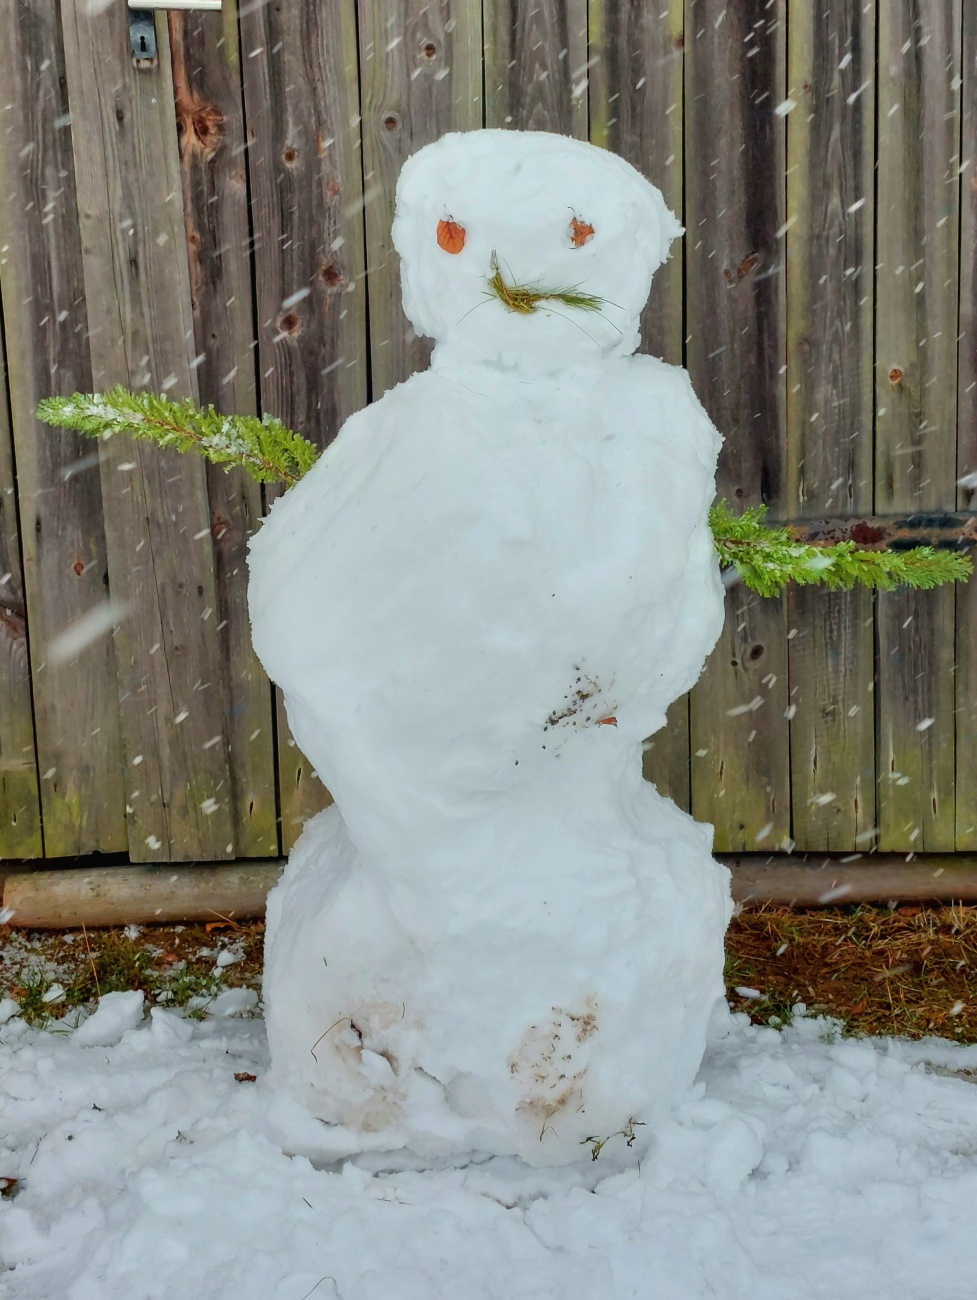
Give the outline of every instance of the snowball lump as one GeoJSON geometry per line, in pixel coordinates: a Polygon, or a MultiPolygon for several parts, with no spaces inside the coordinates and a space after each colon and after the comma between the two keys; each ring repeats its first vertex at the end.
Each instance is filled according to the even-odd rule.
{"type": "Polygon", "coordinates": [[[144,995],[141,990],[110,992],[101,996],[96,1011],[75,1031],[74,1040],[77,1045],[87,1047],[101,1047],[112,1046],[119,1042],[125,1033],[139,1025],[144,1017],[144,995]]]}
{"type": "Polygon", "coordinates": [[[526,351],[565,367],[577,356],[628,355],[638,346],[638,318],[647,299],[653,273],[666,260],[671,240],[683,232],[659,191],[622,158],[584,142],[548,133],[489,130],[450,134],[417,152],[404,166],[398,185],[393,240],[401,259],[404,310],[418,332],[450,346],[454,359],[491,360],[518,366],[526,351]],[[496,264],[507,283],[542,291],[576,289],[603,299],[601,312],[584,312],[548,302],[527,316],[512,312],[486,290],[496,264]],[[451,221],[465,231],[461,252],[448,252],[439,245],[437,233],[441,221],[451,221]],[[577,247],[573,241],[574,220],[595,232],[577,247]]]}

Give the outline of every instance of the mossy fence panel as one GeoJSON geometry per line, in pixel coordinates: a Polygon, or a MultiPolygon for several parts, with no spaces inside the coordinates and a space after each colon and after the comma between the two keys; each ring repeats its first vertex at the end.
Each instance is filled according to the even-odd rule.
{"type": "MultiPolygon", "coordinates": [[[[274,857],[290,847],[304,818],[329,798],[289,735],[283,709],[249,649],[245,545],[271,495],[242,476],[121,442],[92,443],[34,420],[39,398],[118,383],[189,395],[227,411],[271,413],[324,447],[347,416],[427,362],[429,349],[403,318],[389,228],[397,169],[408,155],[447,130],[484,126],[565,131],[623,154],[660,186],[688,232],[657,281],[644,320],[645,348],[689,367],[701,399],[726,436],[719,490],[739,505],[763,501],[782,519],[969,512],[977,467],[975,313],[977,15],[960,0],[743,0],[253,0],[215,12],[155,11],[155,50],[133,59],[130,14],[122,0],[4,0],[0,59],[0,289],[4,374],[0,418],[0,856],[70,860],[94,853],[148,862],[274,857]]],[[[799,591],[773,602],[730,588],[726,629],[700,683],[646,749],[646,774],[715,830],[722,851],[953,851],[977,846],[975,585],[956,591],[879,597],[799,591]]]]}

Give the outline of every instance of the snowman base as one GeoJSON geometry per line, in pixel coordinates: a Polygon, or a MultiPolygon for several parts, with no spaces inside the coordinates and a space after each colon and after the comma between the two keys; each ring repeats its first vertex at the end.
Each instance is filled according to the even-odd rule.
{"type": "Polygon", "coordinates": [[[722,991],[722,937],[730,912],[728,872],[710,857],[709,833],[639,778],[629,797],[629,817],[595,814],[589,835],[553,824],[507,830],[486,828],[468,844],[469,890],[432,888],[402,886],[403,864],[390,874],[366,869],[335,807],[310,820],[268,905],[264,996],[275,1092],[321,1125],[299,1124],[305,1134],[288,1145],[322,1161],[366,1153],[407,1153],[425,1163],[451,1162],[475,1153],[518,1156],[531,1165],[564,1165],[620,1147],[646,1148],[658,1120],[684,1095],[702,1061],[708,1018],[722,991]],[[526,863],[515,896],[510,872],[493,875],[492,863],[519,853],[526,863]]]}

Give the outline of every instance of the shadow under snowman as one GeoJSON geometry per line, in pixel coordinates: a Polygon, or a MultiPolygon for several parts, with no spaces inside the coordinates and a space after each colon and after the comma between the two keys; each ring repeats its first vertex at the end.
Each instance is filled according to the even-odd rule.
{"type": "Polygon", "coordinates": [[[255,650],[282,689],[293,734],[337,803],[309,821],[268,904],[265,1001],[274,1086],[284,1112],[310,1117],[294,1146],[322,1159],[368,1151],[456,1159],[472,1152],[517,1155],[534,1165],[573,1163],[611,1140],[640,1150],[697,1073],[711,1007],[722,997],[723,936],[730,912],[728,874],[710,855],[711,835],[641,778],[641,742],[664,724],[666,707],[693,684],[722,627],[723,596],[708,518],[720,441],[682,370],[634,353],[651,279],[680,229],[657,190],[620,158],[582,142],[547,134],[483,131],[447,136],[410,158],[399,179],[394,227],[406,312],[417,331],[436,340],[431,366],[349,419],[312,471],[275,506],[251,546],[250,604],[255,650]]]}

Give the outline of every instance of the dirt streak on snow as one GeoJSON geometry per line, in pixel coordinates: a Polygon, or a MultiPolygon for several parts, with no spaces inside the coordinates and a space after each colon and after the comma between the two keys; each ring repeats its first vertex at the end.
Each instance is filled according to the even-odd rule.
{"type": "Polygon", "coordinates": [[[199,1024],[157,1007],[150,1021],[127,1031],[115,1047],[81,1047],[70,1033],[33,1030],[14,1019],[0,1029],[0,1175],[18,1180],[0,1203],[0,1256],[7,1271],[0,1288],[10,1300],[134,1300],[191,1295],[197,1300],[301,1300],[310,1292],[352,1300],[742,1300],[839,1300],[887,1295],[907,1300],[962,1300],[973,1297],[977,1258],[971,1211],[977,1192],[977,1049],[935,1040],[833,1040],[832,1022],[805,1018],[781,1034],[734,1015],[717,1033],[693,1094],[659,1135],[639,1171],[620,1138],[609,1141],[598,1161],[559,1170],[532,1170],[515,1160],[490,1159],[458,1168],[377,1175],[356,1164],[325,1170],[283,1152],[270,1137],[262,1022],[218,1019],[199,1024]]]}

